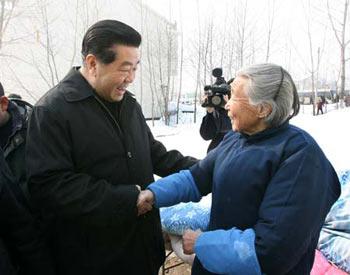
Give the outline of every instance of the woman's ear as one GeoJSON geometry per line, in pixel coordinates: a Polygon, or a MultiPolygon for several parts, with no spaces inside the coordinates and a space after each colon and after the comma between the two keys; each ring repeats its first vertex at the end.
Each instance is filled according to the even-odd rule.
{"type": "Polygon", "coordinates": [[[257,116],[260,118],[265,118],[272,112],[272,108],[270,104],[266,103],[263,103],[258,105],[258,112],[257,116]]]}

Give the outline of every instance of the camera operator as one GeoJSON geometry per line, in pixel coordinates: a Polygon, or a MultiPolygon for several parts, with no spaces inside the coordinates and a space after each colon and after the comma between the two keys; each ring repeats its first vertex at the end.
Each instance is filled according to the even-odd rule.
{"type": "Polygon", "coordinates": [[[225,97],[229,95],[230,91],[229,83],[233,81],[233,79],[226,82],[222,75],[222,68],[215,68],[212,72],[212,76],[216,77],[216,81],[212,86],[208,85],[204,87],[205,95],[203,99],[202,107],[205,107],[207,112],[202,121],[200,128],[200,133],[201,137],[205,140],[212,140],[206,152],[208,153],[218,145],[222,140],[226,133],[232,129],[231,122],[224,107],[226,103],[225,97]]]}
{"type": "Polygon", "coordinates": [[[200,128],[200,133],[201,137],[205,140],[211,140],[211,141],[207,150],[207,153],[216,147],[222,140],[224,136],[227,132],[231,130],[232,126],[231,127],[231,122],[227,114],[227,112],[224,108],[220,107],[214,108],[216,107],[206,107],[207,111],[206,115],[203,117],[202,122],[200,128]]]}

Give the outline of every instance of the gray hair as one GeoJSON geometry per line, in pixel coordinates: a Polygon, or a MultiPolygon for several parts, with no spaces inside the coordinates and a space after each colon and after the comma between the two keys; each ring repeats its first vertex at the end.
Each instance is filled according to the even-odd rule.
{"type": "Polygon", "coordinates": [[[265,118],[265,122],[272,127],[277,127],[299,113],[299,100],[296,88],[293,80],[289,73],[280,66],[273,64],[266,63],[262,64],[253,65],[243,69],[237,73],[237,76],[242,76],[248,78],[248,84],[246,87],[246,92],[251,104],[256,105],[260,105],[269,104],[273,111],[265,118]]]}

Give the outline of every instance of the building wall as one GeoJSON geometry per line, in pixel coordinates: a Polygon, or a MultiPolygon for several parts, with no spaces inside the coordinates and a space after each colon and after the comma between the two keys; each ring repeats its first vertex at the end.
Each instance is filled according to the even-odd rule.
{"type": "Polygon", "coordinates": [[[170,23],[161,16],[142,5],[140,0],[28,0],[19,1],[14,11],[14,15],[5,33],[3,46],[0,53],[0,78],[7,92],[20,94],[26,99],[33,103],[43,95],[47,90],[55,85],[62,79],[72,66],[81,66],[81,60],[80,52],[82,37],[89,26],[98,20],[107,19],[114,19],[122,21],[132,26],[142,34],[143,38],[141,49],[141,64],[135,82],[128,89],[136,95],[136,97],[142,106],[146,117],[160,117],[163,110],[161,96],[162,87],[169,87],[176,73],[177,54],[176,50],[177,41],[176,26],[170,23]],[[167,49],[168,41],[172,41],[170,54],[167,49]]]}

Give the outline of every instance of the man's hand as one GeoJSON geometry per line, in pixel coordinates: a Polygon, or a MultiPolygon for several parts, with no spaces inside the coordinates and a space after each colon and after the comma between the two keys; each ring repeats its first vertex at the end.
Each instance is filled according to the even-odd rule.
{"type": "Polygon", "coordinates": [[[138,214],[138,216],[142,215],[152,210],[152,206],[154,202],[154,194],[149,190],[144,190],[139,193],[139,194],[137,202],[138,214]]]}
{"type": "MultiPolygon", "coordinates": [[[[206,111],[209,113],[213,113],[215,109],[214,107],[206,107],[206,111]]],[[[202,98],[201,102],[202,104],[208,100],[208,96],[206,95],[205,94],[202,98]]]]}
{"type": "Polygon", "coordinates": [[[194,253],[194,246],[197,239],[202,232],[201,230],[195,230],[197,231],[190,230],[186,230],[183,235],[182,238],[183,248],[184,254],[185,254],[189,255],[194,253]]]}

